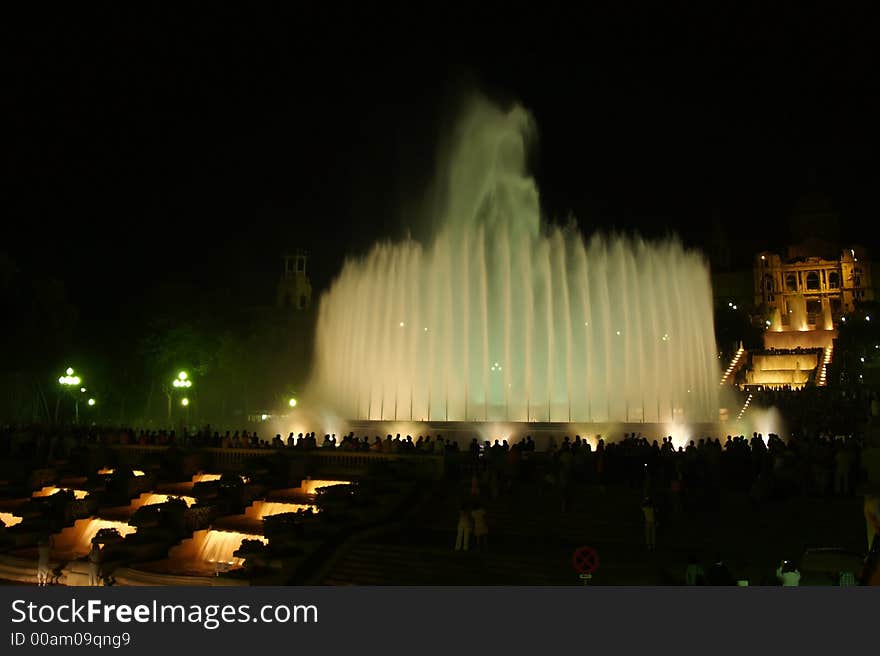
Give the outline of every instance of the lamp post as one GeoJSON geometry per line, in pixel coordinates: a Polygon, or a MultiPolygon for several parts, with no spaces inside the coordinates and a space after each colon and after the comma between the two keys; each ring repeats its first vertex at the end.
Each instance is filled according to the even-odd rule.
{"type": "MultiPolygon", "coordinates": [[[[172,389],[187,390],[192,387],[192,381],[186,371],[180,371],[177,376],[172,382],[172,389]]],[[[168,402],[168,420],[171,421],[172,417],[172,394],[170,389],[167,396],[168,402]]],[[[181,400],[181,404],[186,408],[189,404],[189,399],[185,397],[181,400]]]]}
{"type": "MultiPolygon", "coordinates": [[[[65,375],[59,377],[58,381],[62,388],[64,390],[73,397],[75,406],[75,423],[78,423],[79,418],[78,409],[78,398],[73,390],[81,385],[82,380],[79,376],[75,375],[75,371],[72,367],[68,367],[65,372],[65,375]]],[[[56,421],[57,419],[57,407],[56,409],[56,421]]]]}

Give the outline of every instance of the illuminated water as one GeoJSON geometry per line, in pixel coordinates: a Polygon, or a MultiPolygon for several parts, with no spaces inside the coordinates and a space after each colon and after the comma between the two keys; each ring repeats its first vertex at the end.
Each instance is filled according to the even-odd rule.
{"type": "Polygon", "coordinates": [[[221,478],[221,474],[201,473],[202,474],[197,474],[192,477],[192,483],[204,482],[208,482],[218,480],[221,478]]]}
{"type": "Polygon", "coordinates": [[[315,494],[318,489],[338,485],[345,485],[350,483],[350,481],[332,480],[304,479],[301,483],[300,489],[306,494],[310,495],[315,494]]]}
{"type": "Polygon", "coordinates": [[[7,528],[14,526],[22,522],[23,518],[12,514],[7,512],[0,512],[0,522],[7,528]]]}
{"type": "Polygon", "coordinates": [[[72,558],[84,556],[90,552],[93,539],[100,529],[107,528],[115,528],[122,537],[136,532],[137,528],[121,521],[115,521],[98,518],[77,519],[72,527],[67,527],[55,536],[53,551],[57,556],[72,558]]]}
{"type": "Polygon", "coordinates": [[[533,128],[531,116],[519,106],[507,112],[477,100],[461,122],[442,181],[441,200],[432,217],[434,236],[424,244],[413,241],[378,244],[362,259],[350,259],[319,305],[315,366],[309,392],[316,405],[348,419],[509,421],[716,421],[718,417],[718,369],[709,274],[704,258],[672,240],[650,243],[637,238],[594,236],[586,242],[576,230],[542,225],[536,183],[526,172],[527,143],[533,128]]]}
{"type": "Polygon", "coordinates": [[[189,508],[198,501],[193,497],[187,496],[172,495],[155,493],[144,493],[133,505],[138,507],[150,505],[155,505],[164,503],[173,498],[181,498],[189,508]]]}
{"type": "Polygon", "coordinates": [[[287,513],[295,513],[301,511],[312,510],[313,514],[319,512],[318,506],[310,504],[304,504],[281,502],[257,501],[245,510],[245,515],[252,518],[259,519],[275,515],[287,513]]]}
{"type": "Polygon", "coordinates": [[[82,490],[69,488],[62,488],[51,486],[47,486],[38,491],[33,492],[32,497],[38,498],[39,497],[44,497],[51,496],[62,490],[69,491],[73,491],[75,499],[83,499],[90,493],[86,490],[82,490]]]}
{"type": "Polygon", "coordinates": [[[259,535],[242,533],[231,531],[208,530],[196,546],[198,560],[208,563],[217,563],[231,565],[242,565],[245,560],[233,556],[234,552],[238,549],[244,539],[259,540],[267,545],[269,540],[259,535]]]}

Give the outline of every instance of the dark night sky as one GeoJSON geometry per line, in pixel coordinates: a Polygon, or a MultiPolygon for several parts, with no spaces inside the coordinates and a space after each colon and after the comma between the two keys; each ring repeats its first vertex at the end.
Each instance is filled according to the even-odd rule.
{"type": "MultiPolygon", "coordinates": [[[[875,221],[878,174],[878,92],[876,28],[868,14],[798,3],[769,12],[740,3],[697,10],[668,3],[652,14],[617,1],[607,9],[513,11],[511,4],[479,3],[481,8],[439,17],[417,8],[398,15],[287,3],[282,11],[182,14],[175,5],[132,12],[111,4],[91,14],[46,14],[7,22],[4,86],[6,182],[10,191],[4,247],[22,266],[62,277],[85,314],[97,316],[123,296],[139,297],[162,280],[187,283],[198,293],[273,280],[286,247],[307,247],[313,254],[313,278],[324,287],[348,252],[360,252],[378,237],[401,237],[409,221],[404,208],[411,207],[430,178],[439,129],[463,88],[477,87],[500,99],[517,98],[535,113],[540,134],[535,166],[546,210],[556,218],[573,211],[587,233],[595,227],[634,229],[653,236],[672,228],[693,244],[706,247],[717,214],[745,263],[756,249],[786,243],[788,214],[800,194],[814,187],[828,194],[846,221],[875,221]]],[[[858,238],[876,253],[873,236],[858,238]]]]}

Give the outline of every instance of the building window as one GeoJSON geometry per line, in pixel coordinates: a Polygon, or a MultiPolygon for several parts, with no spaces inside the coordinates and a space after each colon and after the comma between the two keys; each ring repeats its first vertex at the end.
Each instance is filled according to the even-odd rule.
{"type": "Polygon", "coordinates": [[[819,276],[817,272],[813,271],[808,273],[806,277],[806,286],[807,290],[818,291],[820,288],[820,281],[819,276]]]}
{"type": "Polygon", "coordinates": [[[303,258],[298,258],[297,261],[296,265],[297,269],[297,272],[304,272],[305,270],[305,259],[303,258]]]}
{"type": "Polygon", "coordinates": [[[839,274],[833,271],[828,274],[828,287],[831,289],[838,289],[840,285],[839,274]]]}
{"type": "Polygon", "coordinates": [[[807,312],[811,315],[818,315],[822,313],[822,308],[821,301],[817,299],[812,299],[807,301],[806,306],[807,312]]]}
{"type": "Polygon", "coordinates": [[[836,315],[840,314],[842,307],[842,303],[840,298],[832,298],[831,301],[831,306],[832,312],[836,315]]]}
{"type": "Polygon", "coordinates": [[[796,292],[798,289],[796,276],[792,273],[785,276],[786,287],[788,291],[796,292]]]}
{"type": "Polygon", "coordinates": [[[854,275],[856,276],[853,276],[853,286],[855,287],[859,287],[861,286],[860,282],[862,278],[858,275],[854,275]]]}

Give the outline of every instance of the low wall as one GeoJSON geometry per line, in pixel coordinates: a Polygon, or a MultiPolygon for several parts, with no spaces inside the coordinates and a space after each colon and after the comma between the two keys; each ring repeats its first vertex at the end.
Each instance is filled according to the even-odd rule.
{"type": "Polygon", "coordinates": [[[826,348],[832,345],[833,341],[837,336],[837,330],[818,330],[796,331],[792,330],[780,331],[767,330],[763,333],[764,349],[782,349],[786,350],[800,348],[826,348]]]}
{"type": "MultiPolygon", "coordinates": [[[[357,473],[378,462],[396,463],[408,467],[414,474],[432,478],[442,478],[444,469],[443,457],[439,455],[364,452],[339,449],[320,448],[309,450],[286,448],[219,448],[205,447],[199,448],[180,449],[185,458],[197,454],[202,456],[204,468],[221,472],[239,472],[248,461],[280,455],[317,471],[357,473]]],[[[143,458],[168,450],[169,446],[123,445],[96,446],[92,449],[99,451],[105,449],[120,462],[131,466],[139,464],[143,458]]]]}

